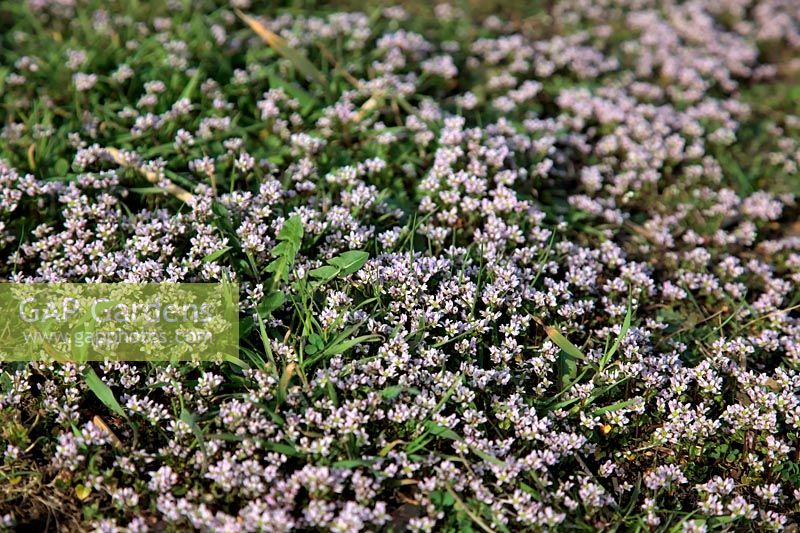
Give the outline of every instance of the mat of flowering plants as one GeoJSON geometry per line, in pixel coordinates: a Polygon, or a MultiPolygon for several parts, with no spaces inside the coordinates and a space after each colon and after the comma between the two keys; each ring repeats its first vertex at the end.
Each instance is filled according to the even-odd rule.
{"type": "Polygon", "coordinates": [[[796,530],[800,503],[800,5],[796,0],[578,0],[385,4],[224,1],[9,0],[0,4],[0,274],[5,283],[236,283],[239,291],[238,348],[207,361],[58,361],[37,359],[0,362],[0,530],[19,531],[657,531],[796,530]]]}

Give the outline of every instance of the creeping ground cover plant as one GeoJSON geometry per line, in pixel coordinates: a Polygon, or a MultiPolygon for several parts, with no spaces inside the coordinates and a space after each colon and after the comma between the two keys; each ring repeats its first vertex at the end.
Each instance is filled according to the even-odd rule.
{"type": "MultiPolygon", "coordinates": [[[[800,6],[796,0],[565,0],[516,2],[388,3],[229,0],[10,0],[0,3],[0,278],[7,284],[206,284],[238,287],[238,330],[219,323],[208,331],[236,331],[235,344],[213,359],[114,357],[52,360],[59,347],[41,341],[27,359],[0,346],[0,531],[50,531],[699,531],[796,530],[800,508],[800,6]]],[[[6,320],[0,339],[18,338],[6,320]]]]}

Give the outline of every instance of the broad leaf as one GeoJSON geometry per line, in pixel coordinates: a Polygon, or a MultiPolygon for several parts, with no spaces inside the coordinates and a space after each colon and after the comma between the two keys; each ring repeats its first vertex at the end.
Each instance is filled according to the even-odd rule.
{"type": "Polygon", "coordinates": [[[339,276],[345,276],[353,273],[360,269],[366,262],[369,258],[369,254],[364,251],[355,250],[345,252],[327,261],[330,264],[340,269],[339,276]]]}
{"type": "Polygon", "coordinates": [[[278,240],[290,243],[293,249],[299,249],[304,233],[304,229],[301,219],[297,216],[293,216],[286,220],[285,220],[277,236],[278,240]]]}
{"type": "Polygon", "coordinates": [[[319,279],[323,281],[328,281],[332,279],[338,275],[340,271],[338,267],[330,265],[326,265],[309,271],[309,274],[311,277],[319,279]]]}
{"type": "Polygon", "coordinates": [[[285,294],[281,291],[276,291],[267,296],[258,304],[257,311],[262,318],[270,315],[275,310],[279,308],[286,301],[285,294]]]}

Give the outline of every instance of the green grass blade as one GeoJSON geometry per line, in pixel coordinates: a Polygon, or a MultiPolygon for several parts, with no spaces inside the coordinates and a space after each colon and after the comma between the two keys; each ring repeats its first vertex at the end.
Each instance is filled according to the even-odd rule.
{"type": "Polygon", "coordinates": [[[617,402],[611,405],[597,409],[591,414],[594,416],[599,416],[605,413],[609,412],[613,412],[631,406],[643,400],[639,397],[635,397],[630,399],[622,401],[617,402]]]}
{"type": "Polygon", "coordinates": [[[632,311],[632,307],[629,300],[626,314],[621,327],[620,332],[611,348],[603,357],[601,361],[600,367],[600,371],[608,364],[620,345],[622,340],[626,335],[631,325],[632,311]]]}
{"type": "Polygon", "coordinates": [[[547,336],[563,351],[571,357],[581,360],[586,360],[586,356],[582,352],[554,327],[550,326],[544,326],[547,336]]]}
{"type": "Polygon", "coordinates": [[[84,375],[84,380],[90,389],[101,402],[113,412],[118,415],[127,418],[127,414],[114,396],[113,392],[99,377],[92,368],[88,368],[84,375]]]}
{"type": "Polygon", "coordinates": [[[231,246],[226,246],[207,255],[200,261],[203,263],[210,263],[217,260],[224,255],[227,251],[231,249],[231,246]]]}
{"type": "Polygon", "coordinates": [[[323,352],[323,356],[335,355],[346,351],[364,342],[374,342],[382,339],[377,335],[363,335],[334,344],[330,346],[323,352]]]}
{"type": "Polygon", "coordinates": [[[266,43],[279,54],[291,62],[296,69],[309,81],[316,83],[328,96],[330,93],[329,82],[323,73],[316,67],[301,53],[290,46],[284,39],[267,28],[257,20],[249,16],[238,10],[236,10],[237,15],[266,43]]]}
{"type": "Polygon", "coordinates": [[[207,460],[207,454],[204,435],[201,429],[197,423],[194,414],[183,407],[182,406],[180,414],[180,420],[187,424],[189,426],[197,441],[205,461],[207,460]]]}

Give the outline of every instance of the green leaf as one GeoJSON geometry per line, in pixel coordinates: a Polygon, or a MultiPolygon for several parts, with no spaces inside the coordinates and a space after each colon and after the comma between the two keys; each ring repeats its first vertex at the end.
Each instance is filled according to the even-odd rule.
{"type": "Polygon", "coordinates": [[[289,456],[300,457],[302,454],[296,450],[293,446],[284,443],[270,442],[264,442],[263,445],[266,449],[289,456]]]}
{"type": "Polygon", "coordinates": [[[69,171],[70,166],[68,161],[62,158],[58,159],[54,165],[54,169],[55,173],[58,177],[64,177],[69,171]]]}
{"type": "Polygon", "coordinates": [[[565,388],[574,381],[577,375],[577,366],[575,360],[566,353],[563,350],[559,355],[557,360],[559,372],[562,384],[565,388]]]}
{"type": "Polygon", "coordinates": [[[282,403],[286,397],[288,391],[289,385],[296,370],[297,366],[294,362],[286,366],[283,372],[279,381],[276,399],[278,404],[282,403]]]}
{"type": "Polygon", "coordinates": [[[393,399],[400,395],[404,389],[404,387],[395,385],[396,386],[391,386],[387,387],[381,391],[381,396],[386,399],[393,399]]]}
{"type": "Polygon", "coordinates": [[[228,354],[222,356],[224,360],[229,362],[243,369],[250,369],[250,365],[245,362],[239,358],[228,354]]]}
{"type": "Polygon", "coordinates": [[[619,347],[621,342],[630,328],[632,315],[632,308],[629,300],[626,314],[621,327],[620,332],[610,350],[603,357],[600,363],[600,368],[601,370],[610,362],[612,357],[616,352],[619,347]]]}
{"type": "Polygon", "coordinates": [[[374,461],[357,459],[352,459],[350,460],[343,460],[334,462],[331,466],[335,468],[355,468],[361,466],[369,467],[373,465],[374,461]]]}
{"type": "Polygon", "coordinates": [[[354,347],[363,342],[375,342],[382,338],[377,335],[366,335],[353,338],[348,338],[350,334],[354,332],[359,326],[359,324],[348,329],[340,335],[322,351],[311,358],[304,361],[302,367],[306,368],[317,361],[325,357],[342,353],[354,347]]]}
{"type": "Polygon", "coordinates": [[[332,279],[338,275],[340,271],[338,267],[329,265],[327,265],[309,271],[310,276],[324,281],[328,281],[332,279]]]}
{"type": "Polygon", "coordinates": [[[190,428],[196,439],[204,457],[207,455],[205,445],[204,434],[197,423],[194,415],[189,411],[182,407],[180,414],[180,420],[187,424],[190,428]]]}
{"type": "Polygon", "coordinates": [[[334,355],[344,352],[364,342],[374,342],[380,340],[381,337],[377,335],[364,335],[339,342],[330,346],[323,351],[323,356],[334,355]]]}
{"type": "Polygon", "coordinates": [[[281,280],[288,280],[289,269],[295,258],[300,248],[304,232],[301,219],[296,215],[285,220],[277,236],[279,243],[272,248],[271,252],[276,258],[266,267],[266,271],[274,274],[272,281],[272,288],[275,289],[281,280]]]}
{"type": "Polygon", "coordinates": [[[547,335],[559,348],[572,357],[581,360],[585,360],[586,358],[584,354],[555,328],[551,326],[545,326],[545,330],[547,335]]]}
{"type": "Polygon", "coordinates": [[[452,430],[428,420],[425,424],[426,430],[431,434],[435,436],[445,438],[451,440],[458,441],[462,440],[460,436],[452,430]]]}
{"type": "MultiPolygon", "coordinates": [[[[74,342],[82,335],[84,339],[94,336],[96,328],[96,322],[88,312],[74,325],[70,332],[72,336],[71,351],[72,359],[77,362],[83,362],[87,361],[89,352],[89,343],[85,343],[74,342]]],[[[99,307],[98,304],[95,308],[99,307]]]]}
{"type": "Polygon", "coordinates": [[[453,505],[455,501],[452,495],[448,492],[437,490],[430,493],[430,499],[433,504],[438,508],[449,507],[453,505]]]}
{"type": "Polygon", "coordinates": [[[224,220],[226,220],[229,218],[230,214],[227,208],[221,202],[215,201],[212,205],[212,212],[217,216],[224,220]]]}
{"type": "Polygon", "coordinates": [[[304,233],[304,228],[300,217],[295,215],[284,221],[284,222],[277,236],[278,240],[291,243],[292,247],[296,249],[299,249],[304,233]]]}
{"type": "Polygon", "coordinates": [[[264,317],[271,315],[272,312],[280,307],[286,301],[285,294],[281,291],[275,291],[267,296],[258,304],[257,309],[259,316],[264,317]]]}
{"type": "Polygon", "coordinates": [[[311,333],[308,338],[310,343],[318,348],[320,348],[324,347],[324,341],[320,335],[316,333],[311,333]]]}
{"type": "Polygon", "coordinates": [[[485,461],[492,463],[496,465],[505,465],[504,462],[493,455],[483,451],[478,448],[474,446],[470,446],[470,450],[481,458],[485,461]]]}
{"type": "Polygon", "coordinates": [[[291,47],[284,39],[267,28],[257,20],[243,13],[237,9],[236,12],[239,17],[274,50],[279,54],[291,62],[296,69],[309,81],[317,83],[326,95],[330,93],[329,83],[325,76],[300,52],[291,47]]]}
{"type": "Polygon", "coordinates": [[[136,193],[144,196],[149,195],[163,195],[167,194],[163,188],[154,186],[152,187],[138,187],[130,188],[129,190],[136,193]]]}
{"type": "Polygon", "coordinates": [[[127,419],[127,415],[115,397],[112,391],[97,375],[93,369],[89,367],[84,374],[84,379],[87,385],[97,398],[113,412],[127,419]]]}
{"type": "Polygon", "coordinates": [[[537,498],[539,498],[539,493],[529,485],[523,482],[519,482],[519,486],[522,491],[532,495],[533,496],[537,498]]]}
{"type": "Polygon", "coordinates": [[[271,253],[279,258],[286,258],[290,256],[294,255],[295,248],[289,242],[284,240],[275,246],[271,249],[271,253]]]}
{"type": "Polygon", "coordinates": [[[198,68],[192,77],[186,85],[180,95],[180,99],[187,99],[191,100],[191,98],[203,74],[202,70],[198,68]]]}
{"type": "Polygon", "coordinates": [[[228,251],[232,248],[228,246],[221,249],[215,251],[211,253],[204,257],[201,261],[204,263],[210,263],[218,259],[228,251]]]}
{"type": "Polygon", "coordinates": [[[299,102],[301,107],[301,114],[306,115],[314,108],[318,101],[310,94],[295,83],[291,83],[272,74],[268,74],[268,79],[270,88],[283,88],[288,94],[299,102]]]}
{"type": "Polygon", "coordinates": [[[619,410],[642,401],[642,398],[638,397],[635,397],[628,400],[621,401],[605,407],[597,409],[591,414],[594,416],[598,416],[608,412],[611,412],[619,410]]]}
{"type": "Polygon", "coordinates": [[[345,252],[336,257],[329,259],[328,263],[336,267],[340,270],[339,276],[346,276],[355,272],[363,266],[369,258],[369,254],[364,251],[353,250],[345,252]]]}
{"type": "Polygon", "coordinates": [[[267,265],[266,272],[270,272],[274,274],[274,280],[279,281],[288,278],[288,261],[285,256],[281,256],[276,259],[267,265]]]}

